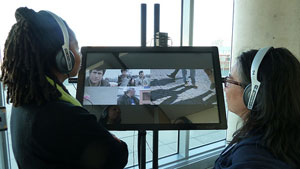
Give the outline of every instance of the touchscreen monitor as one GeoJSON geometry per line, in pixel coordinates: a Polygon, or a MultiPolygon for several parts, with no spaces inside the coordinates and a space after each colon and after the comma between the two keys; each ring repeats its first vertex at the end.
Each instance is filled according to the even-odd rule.
{"type": "Polygon", "coordinates": [[[218,50],[216,47],[179,47],[165,48],[143,47],[82,47],[83,56],[82,61],[82,66],[79,74],[77,92],[77,98],[89,112],[97,116],[99,123],[112,130],[129,130],[152,129],[171,130],[212,129],[222,129],[226,128],[226,120],[218,50]]]}

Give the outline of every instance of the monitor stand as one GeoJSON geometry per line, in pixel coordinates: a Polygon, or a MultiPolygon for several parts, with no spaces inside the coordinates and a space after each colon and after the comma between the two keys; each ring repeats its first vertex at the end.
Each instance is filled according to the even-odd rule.
{"type": "MultiPolygon", "coordinates": [[[[139,168],[142,169],[146,169],[146,130],[139,130],[138,133],[138,160],[139,168]]],[[[141,47],[146,47],[146,8],[147,8],[146,4],[141,4],[141,47]]],[[[158,169],[158,130],[153,130],[153,157],[152,161],[153,169],[158,169]]],[[[156,33],[159,32],[160,12],[160,4],[154,4],[154,46],[156,46],[156,33]]]]}
{"type": "MultiPolygon", "coordinates": [[[[139,130],[138,133],[138,153],[139,169],[146,169],[146,133],[147,135],[146,130],[139,130]]],[[[158,130],[153,130],[153,159],[152,161],[153,167],[151,168],[156,169],[158,168],[158,130]]]]}

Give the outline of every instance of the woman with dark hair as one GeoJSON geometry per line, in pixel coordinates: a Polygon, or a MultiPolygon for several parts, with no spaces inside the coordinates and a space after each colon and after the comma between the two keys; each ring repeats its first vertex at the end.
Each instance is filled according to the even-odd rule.
{"type": "Polygon", "coordinates": [[[121,110],[119,106],[115,105],[110,105],[106,107],[105,107],[100,117],[98,122],[102,124],[104,126],[108,124],[120,124],[121,122],[121,110]]]}
{"type": "Polygon", "coordinates": [[[11,129],[12,145],[15,158],[20,169],[45,169],[62,168],[66,169],[87,168],[124,168],[127,162],[128,152],[126,144],[113,136],[102,126],[97,121],[96,117],[83,108],[79,102],[69,94],[63,83],[68,77],[76,76],[79,70],[81,59],[77,40],[74,33],[61,18],[49,11],[42,11],[36,12],[27,8],[18,8],[15,13],[17,22],[12,27],[5,44],[4,58],[2,66],[2,74],[1,79],[7,88],[7,102],[12,102],[11,129]]]}
{"type": "MultiPolygon", "coordinates": [[[[230,76],[224,79],[228,109],[242,118],[244,122],[243,126],[234,134],[231,142],[216,161],[215,165],[215,169],[240,169],[244,168],[255,169],[259,168],[274,169],[293,169],[300,168],[300,89],[300,63],[290,51],[284,48],[270,48],[264,56],[262,61],[257,71],[257,80],[261,83],[252,109],[248,109],[250,104],[244,103],[244,95],[245,87],[251,83],[257,83],[250,76],[251,65],[255,67],[252,62],[257,56],[258,50],[253,50],[242,53],[237,59],[237,63],[233,66],[230,76]]],[[[252,70],[251,75],[256,74],[252,70]]]]}

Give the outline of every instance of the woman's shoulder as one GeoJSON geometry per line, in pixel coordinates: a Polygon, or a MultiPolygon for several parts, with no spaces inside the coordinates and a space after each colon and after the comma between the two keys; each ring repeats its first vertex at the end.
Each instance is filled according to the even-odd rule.
{"type": "Polygon", "coordinates": [[[272,159],[274,158],[269,150],[263,145],[261,141],[260,136],[251,136],[253,137],[246,138],[241,141],[238,143],[236,145],[232,150],[233,160],[242,161],[248,160],[251,159],[259,160],[266,159],[272,159]]]}
{"type": "Polygon", "coordinates": [[[97,119],[96,116],[90,113],[85,109],[83,107],[77,106],[65,101],[58,100],[58,101],[49,102],[45,104],[40,106],[34,105],[25,105],[12,108],[12,118],[16,121],[25,121],[29,120],[31,124],[37,126],[45,128],[53,128],[53,125],[58,126],[74,126],[74,124],[80,124],[82,123],[87,124],[97,123],[97,119]]]}
{"type": "Polygon", "coordinates": [[[60,100],[55,100],[57,101],[53,101],[45,103],[41,105],[31,104],[25,104],[21,106],[15,107],[12,108],[12,112],[26,112],[32,114],[37,114],[35,115],[41,114],[41,113],[39,112],[43,112],[42,114],[45,115],[48,114],[53,114],[53,115],[58,113],[60,114],[72,112],[89,113],[85,109],[79,106],[76,106],[68,102],[60,100]]]}
{"type": "Polygon", "coordinates": [[[61,100],[57,100],[59,101],[50,102],[44,105],[42,109],[46,111],[49,110],[55,111],[57,112],[70,113],[74,114],[75,113],[89,113],[86,109],[80,106],[73,105],[72,103],[65,101],[61,100]]]}
{"type": "Polygon", "coordinates": [[[227,165],[226,167],[232,168],[250,168],[248,169],[260,168],[279,169],[283,168],[288,169],[293,169],[290,167],[285,163],[280,160],[275,158],[269,150],[262,144],[260,135],[255,135],[244,139],[235,145],[233,147],[231,150],[221,155],[219,159],[219,163],[227,165]]]}

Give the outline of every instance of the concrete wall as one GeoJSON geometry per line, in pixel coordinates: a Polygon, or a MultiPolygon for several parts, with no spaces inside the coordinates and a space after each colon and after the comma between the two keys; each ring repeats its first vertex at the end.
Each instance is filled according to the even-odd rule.
{"type": "Polygon", "coordinates": [[[300,59],[300,0],[235,0],[234,7],[233,41],[233,47],[232,45],[233,52],[233,56],[237,56],[243,51],[248,49],[264,47],[265,46],[271,45],[275,47],[285,47],[289,49],[300,59]]]}
{"type": "MultiPolygon", "coordinates": [[[[265,46],[286,47],[300,60],[300,0],[235,0],[234,3],[233,36],[233,44],[232,49],[233,63],[235,62],[235,58],[243,51],[251,49],[257,49],[265,46]]],[[[241,119],[232,113],[228,113],[228,127],[227,138],[229,142],[232,138],[233,132],[242,124],[241,119]]]]}

